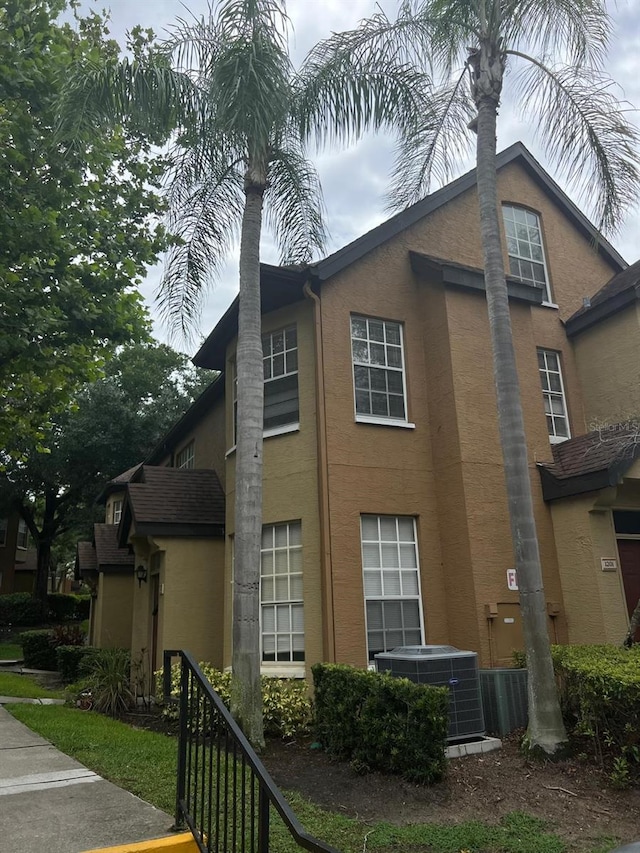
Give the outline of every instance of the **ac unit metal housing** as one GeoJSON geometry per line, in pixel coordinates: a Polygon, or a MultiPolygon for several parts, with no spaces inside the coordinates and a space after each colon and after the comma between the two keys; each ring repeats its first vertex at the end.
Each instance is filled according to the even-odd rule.
{"type": "Polygon", "coordinates": [[[482,699],[486,726],[488,733],[503,736],[519,728],[526,728],[528,720],[527,669],[501,668],[494,669],[483,669],[479,670],[482,699]]]}
{"type": "Polygon", "coordinates": [[[447,686],[450,692],[448,740],[461,740],[484,736],[485,731],[478,669],[477,652],[459,650],[451,646],[424,645],[398,647],[389,652],[380,653],[375,655],[378,671],[387,672],[396,677],[404,677],[415,683],[436,686],[447,686]]]}

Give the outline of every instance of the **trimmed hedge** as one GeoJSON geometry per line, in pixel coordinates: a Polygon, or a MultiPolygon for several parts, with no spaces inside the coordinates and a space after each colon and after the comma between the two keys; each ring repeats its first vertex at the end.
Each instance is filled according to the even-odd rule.
{"type": "MultiPolygon", "coordinates": [[[[263,675],[261,679],[264,730],[266,735],[287,738],[291,738],[308,733],[311,720],[311,705],[307,683],[301,679],[286,679],[263,675]]],[[[200,662],[199,665],[204,675],[227,708],[230,708],[231,680],[231,673],[221,671],[207,663],[200,662]]],[[[180,664],[173,664],[171,673],[172,679],[171,695],[175,697],[180,696],[180,664]]],[[[156,684],[156,695],[159,701],[164,701],[163,693],[162,670],[155,672],[156,684]]],[[[178,709],[176,705],[168,705],[163,713],[171,719],[178,719],[178,709]]]]}
{"type": "Polygon", "coordinates": [[[88,662],[96,657],[100,650],[96,647],[80,645],[62,645],[55,648],[56,662],[56,668],[60,672],[62,680],[66,683],[70,683],[78,681],[86,670],[86,666],[88,662]]]}
{"type": "Polygon", "coordinates": [[[409,781],[420,783],[439,782],[446,770],[445,748],[448,724],[449,692],[447,688],[418,685],[407,680],[344,665],[317,664],[312,667],[315,689],[315,716],[314,725],[316,738],[327,751],[340,757],[350,759],[354,768],[359,771],[377,770],[399,774],[409,781]]]}
{"type": "Polygon", "coordinates": [[[30,593],[14,593],[0,596],[0,626],[8,626],[17,627],[42,625],[48,622],[60,622],[81,621],[89,617],[90,605],[90,595],[60,594],[48,594],[46,604],[35,598],[30,593]]]}
{"type": "Polygon", "coordinates": [[[48,617],[48,608],[40,600],[36,599],[28,593],[13,593],[0,596],[0,626],[33,626],[45,623],[48,617]]]}
{"type": "Polygon", "coordinates": [[[57,663],[56,660],[56,648],[51,644],[52,635],[52,631],[45,629],[24,632],[19,636],[18,640],[22,647],[25,667],[29,668],[55,671],[57,663]]]}

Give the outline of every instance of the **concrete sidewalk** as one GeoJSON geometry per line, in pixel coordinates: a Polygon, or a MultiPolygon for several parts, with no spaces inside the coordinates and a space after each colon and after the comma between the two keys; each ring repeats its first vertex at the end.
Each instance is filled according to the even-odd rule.
{"type": "Polygon", "coordinates": [[[102,778],[64,754],[12,717],[4,708],[0,706],[0,850],[10,853],[80,853],[96,848],[133,843],[169,835],[172,817],[102,778]]]}

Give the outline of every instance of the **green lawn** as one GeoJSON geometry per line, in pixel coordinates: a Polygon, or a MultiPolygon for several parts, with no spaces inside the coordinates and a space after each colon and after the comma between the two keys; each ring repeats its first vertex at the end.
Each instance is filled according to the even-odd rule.
{"type": "Polygon", "coordinates": [[[22,649],[20,645],[13,643],[4,641],[0,643],[0,660],[21,660],[23,656],[22,649]]]}
{"type": "MultiPolygon", "coordinates": [[[[18,719],[91,769],[171,814],[174,806],[176,763],[176,742],[174,738],[133,728],[99,714],[66,707],[13,705],[8,709],[18,719]]],[[[428,824],[398,827],[386,823],[366,824],[319,808],[297,793],[288,793],[287,797],[306,830],[330,843],[343,853],[361,853],[365,850],[381,853],[500,853],[565,853],[567,847],[559,837],[547,831],[541,821],[520,813],[511,813],[496,827],[477,822],[469,822],[452,826],[428,824]]],[[[293,853],[296,849],[275,815],[272,853],[293,853]]],[[[615,846],[614,842],[597,847],[598,853],[603,853],[615,846]]],[[[593,848],[582,853],[597,853],[593,848]]]]}
{"type": "Polygon", "coordinates": [[[0,671],[0,696],[22,697],[33,698],[64,698],[64,692],[57,690],[48,690],[42,687],[34,680],[28,676],[24,676],[14,672],[4,672],[0,671]]]}

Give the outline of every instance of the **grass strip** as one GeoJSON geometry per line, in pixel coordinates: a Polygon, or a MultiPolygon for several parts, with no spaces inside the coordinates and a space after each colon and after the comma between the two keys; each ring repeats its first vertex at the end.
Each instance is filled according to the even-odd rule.
{"type": "Polygon", "coordinates": [[[7,642],[0,642],[0,660],[21,660],[23,657],[22,647],[18,644],[7,642]]]}
{"type": "MultiPolygon", "coordinates": [[[[173,814],[176,780],[177,746],[175,738],[135,728],[93,712],[58,706],[15,706],[9,709],[14,716],[66,753],[101,775],[169,813],[173,814]]],[[[320,808],[298,793],[286,792],[287,798],[306,831],[331,844],[343,853],[360,853],[364,850],[380,853],[566,853],[567,845],[560,837],[547,831],[542,821],[519,812],[509,813],[496,826],[474,821],[453,825],[423,824],[396,826],[383,822],[368,824],[320,808]]],[[[279,817],[272,808],[272,853],[294,853],[298,851],[279,817]]],[[[582,849],[580,853],[605,853],[616,845],[613,841],[595,847],[582,849]]]]}
{"type": "Polygon", "coordinates": [[[33,679],[28,676],[24,676],[14,672],[0,672],[0,696],[4,696],[20,698],[64,698],[64,691],[46,689],[41,686],[33,679]]]}

